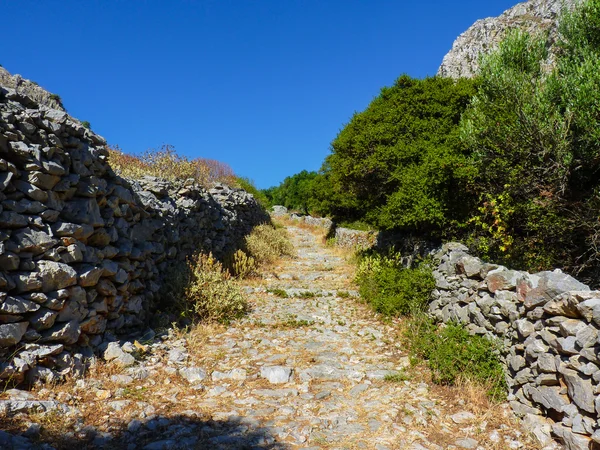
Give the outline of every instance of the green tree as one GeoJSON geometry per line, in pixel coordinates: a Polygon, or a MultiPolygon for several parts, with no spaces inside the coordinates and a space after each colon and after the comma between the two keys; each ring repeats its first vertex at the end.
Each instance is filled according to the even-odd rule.
{"type": "Polygon", "coordinates": [[[600,242],[599,210],[600,172],[600,0],[588,0],[572,13],[565,14],[561,22],[559,48],[553,67],[548,66],[548,44],[545,36],[514,32],[503,41],[497,50],[482,60],[479,89],[475,98],[463,116],[460,136],[473,154],[473,160],[479,174],[476,184],[480,197],[479,213],[474,215],[472,222],[478,226],[473,235],[475,244],[491,258],[531,269],[543,269],[560,266],[576,273],[598,266],[600,242]]]}
{"type": "Polygon", "coordinates": [[[404,74],[390,87],[383,88],[379,96],[361,113],[356,113],[331,144],[331,153],[326,159],[322,172],[330,187],[330,198],[335,199],[334,215],[343,220],[363,220],[377,227],[387,229],[400,229],[439,234],[450,225],[464,220],[470,204],[469,185],[474,173],[466,152],[458,137],[458,126],[461,115],[475,92],[476,81],[463,79],[458,81],[440,78],[413,79],[404,74]]]}

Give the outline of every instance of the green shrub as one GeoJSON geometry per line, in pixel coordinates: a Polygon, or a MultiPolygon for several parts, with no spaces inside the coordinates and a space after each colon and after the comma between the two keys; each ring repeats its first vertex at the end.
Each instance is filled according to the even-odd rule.
{"type": "Polygon", "coordinates": [[[248,254],[254,258],[258,264],[270,264],[275,262],[279,257],[286,256],[295,256],[294,248],[289,239],[285,229],[277,229],[272,226],[267,224],[263,224],[255,227],[245,240],[245,248],[248,254]]]}
{"type": "Polygon", "coordinates": [[[247,311],[248,307],[246,300],[239,285],[212,255],[198,254],[188,260],[188,277],[183,297],[179,300],[179,308],[183,315],[192,319],[225,322],[240,317],[247,311]]]}
{"type": "Polygon", "coordinates": [[[585,0],[572,12],[561,18],[559,48],[552,68],[547,67],[548,45],[546,36],[515,32],[509,34],[496,51],[482,60],[477,94],[463,115],[461,123],[461,139],[473,156],[473,164],[479,174],[471,186],[480,195],[479,207],[472,211],[471,243],[487,258],[513,267],[535,271],[560,267],[595,284],[600,272],[600,176],[600,152],[598,144],[600,137],[600,45],[600,0],[585,0]]]}
{"type": "Polygon", "coordinates": [[[83,127],[84,127],[89,130],[91,130],[91,125],[89,121],[82,121],[81,123],[83,127]]]}
{"type": "Polygon", "coordinates": [[[403,268],[401,254],[392,252],[387,256],[376,254],[364,256],[360,259],[356,273],[356,281],[359,285],[359,292],[362,298],[367,302],[378,312],[386,316],[396,316],[414,313],[424,309],[435,286],[435,282],[429,266],[424,263],[415,268],[403,268]]]}
{"type": "Polygon", "coordinates": [[[329,206],[331,214],[339,221],[361,220],[379,229],[400,229],[423,233],[441,234],[453,221],[465,221],[472,199],[467,188],[474,174],[467,154],[458,137],[458,127],[461,115],[475,92],[476,80],[457,80],[436,77],[419,80],[403,75],[390,87],[383,87],[380,93],[363,112],[356,113],[340,132],[331,144],[331,152],[321,169],[323,182],[329,187],[321,194],[328,197],[322,201],[329,206]]]}
{"type": "Polygon", "coordinates": [[[497,401],[505,399],[506,393],[506,385],[503,368],[500,362],[497,344],[484,337],[470,334],[463,326],[451,323],[441,327],[437,327],[430,318],[423,314],[411,317],[406,330],[405,338],[409,344],[410,350],[413,357],[426,359],[431,370],[434,382],[441,384],[454,384],[461,379],[479,383],[487,387],[490,398],[497,401]]]}

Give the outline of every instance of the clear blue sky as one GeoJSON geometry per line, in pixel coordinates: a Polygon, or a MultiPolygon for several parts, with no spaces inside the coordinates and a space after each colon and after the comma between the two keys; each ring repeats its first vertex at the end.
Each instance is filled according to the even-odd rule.
{"type": "Polygon", "coordinates": [[[450,49],[454,39],[477,19],[495,15],[516,4],[516,0],[417,1],[383,0],[64,0],[0,0],[3,42],[0,52],[0,64],[13,74],[19,73],[62,97],[67,110],[77,118],[91,122],[92,129],[127,152],[136,153],[168,143],[188,157],[200,156],[228,162],[237,174],[249,177],[261,188],[268,187],[303,169],[318,170],[334,137],[355,111],[363,110],[384,85],[391,85],[403,72],[416,77],[434,75],[445,53],[450,49]]]}

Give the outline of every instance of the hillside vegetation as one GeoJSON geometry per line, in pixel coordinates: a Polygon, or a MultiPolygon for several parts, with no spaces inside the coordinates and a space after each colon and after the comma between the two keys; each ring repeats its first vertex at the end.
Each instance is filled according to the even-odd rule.
{"type": "Polygon", "coordinates": [[[330,155],[326,158],[319,173],[302,172],[286,179],[281,185],[265,192],[271,201],[306,212],[330,216],[339,221],[361,221],[376,228],[411,232],[425,238],[460,239],[483,257],[521,269],[536,270],[560,267],[593,283],[600,270],[600,19],[600,0],[586,0],[572,12],[563,12],[560,22],[557,57],[548,67],[547,35],[516,31],[510,32],[498,49],[481,60],[479,74],[475,79],[413,78],[403,74],[391,87],[385,87],[365,111],[355,114],[332,142],[330,155]]]}

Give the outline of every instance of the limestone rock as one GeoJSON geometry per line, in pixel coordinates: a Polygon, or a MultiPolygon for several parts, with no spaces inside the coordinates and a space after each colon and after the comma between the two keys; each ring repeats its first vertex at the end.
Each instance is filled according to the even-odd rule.
{"type": "Polygon", "coordinates": [[[290,379],[292,373],[292,369],[287,367],[279,366],[271,366],[267,367],[261,367],[261,376],[267,379],[270,383],[275,384],[287,383],[290,379]]]}
{"type": "Polygon", "coordinates": [[[29,323],[27,322],[21,322],[17,323],[1,324],[0,327],[0,347],[7,347],[18,344],[27,330],[29,323]]]}
{"type": "Polygon", "coordinates": [[[506,36],[508,30],[515,28],[531,32],[538,32],[549,31],[551,42],[555,40],[557,35],[557,17],[563,7],[572,8],[580,0],[530,0],[513,6],[497,18],[488,18],[479,20],[466,31],[457,38],[448,54],[446,54],[438,71],[439,76],[455,78],[464,77],[472,78],[477,74],[479,67],[479,58],[482,53],[486,54],[496,48],[501,40],[506,36]]]}

